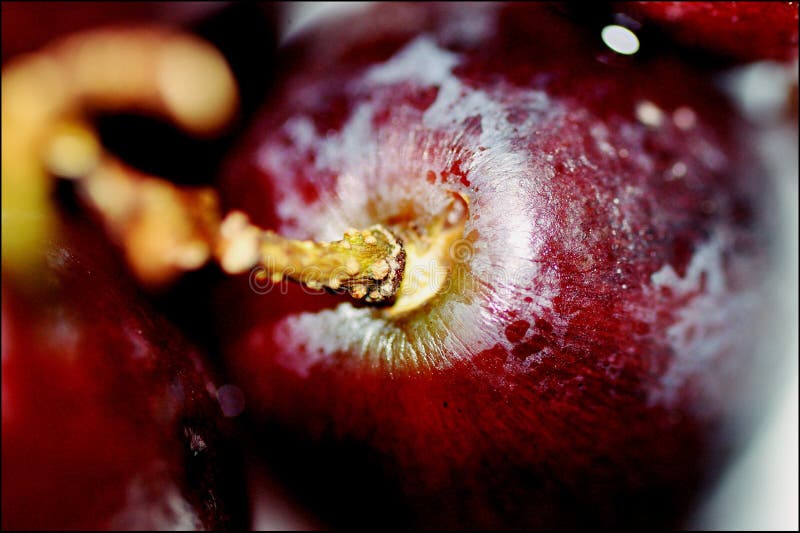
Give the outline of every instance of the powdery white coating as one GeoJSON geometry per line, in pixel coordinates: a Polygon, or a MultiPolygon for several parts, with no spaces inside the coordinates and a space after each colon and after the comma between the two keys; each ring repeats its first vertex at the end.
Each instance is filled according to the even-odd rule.
{"type": "MultiPolygon", "coordinates": [[[[310,117],[294,116],[284,124],[284,132],[302,155],[313,148],[317,170],[336,174],[333,198],[324,194],[310,209],[295,187],[281,187],[277,211],[284,223],[279,230],[289,235],[329,240],[337,238],[349,227],[365,227],[375,222],[374,215],[389,217],[404,198],[415,202],[423,213],[439,214],[449,201],[447,189],[463,192],[471,199],[470,213],[482,213],[479,219],[471,215],[466,225],[465,236],[476,230],[481,237],[470,251],[470,285],[473,298],[445,297],[425,323],[406,324],[401,328],[377,311],[343,303],[333,310],[289,316],[277,326],[276,334],[289,341],[282,363],[302,374],[337,353],[357,353],[371,366],[393,368],[410,362],[421,367],[442,367],[465,354],[491,348],[497,344],[511,348],[500,319],[505,309],[485,308],[479,302],[510,302],[513,294],[523,291],[535,296],[528,309],[532,315],[550,306],[559,289],[557,274],[540,274],[536,258],[547,230],[540,227],[527,199],[552,176],[553,168],[534,159],[522,146],[517,132],[532,128],[525,124],[509,125],[501,94],[509,92],[530,111],[526,121],[540,122],[555,119],[560,111],[539,91],[503,88],[494,94],[469,88],[450,72],[457,63],[457,55],[438,47],[429,37],[420,36],[384,63],[370,69],[354,90],[379,96],[401,80],[439,87],[435,102],[421,116],[423,128],[405,133],[403,128],[376,129],[373,122],[376,107],[370,98],[359,103],[340,132],[317,135],[310,117]],[[450,168],[455,158],[461,156],[462,171],[469,176],[469,185],[448,182],[447,187],[432,187],[425,180],[428,172],[450,168]],[[464,150],[456,154],[443,149],[433,134],[443,132],[464,150]],[[295,215],[302,212],[316,215],[298,220],[295,215]],[[492,298],[477,296],[484,291],[495,291],[492,298]],[[421,160],[416,152],[419,146],[426,146],[421,160]],[[481,127],[464,128],[470,119],[481,127]],[[537,280],[537,287],[529,287],[531,279],[537,280]],[[471,194],[480,187],[481,195],[471,194]],[[397,139],[398,134],[412,137],[397,139]]],[[[267,145],[258,160],[277,180],[292,179],[285,170],[294,166],[286,151],[267,145]]]]}
{"type": "Polygon", "coordinates": [[[300,116],[296,116],[287,121],[284,125],[283,128],[286,133],[292,140],[297,149],[305,152],[313,148],[314,144],[317,139],[315,129],[313,123],[305,117],[300,116]]]}
{"type": "Polygon", "coordinates": [[[411,81],[427,86],[440,85],[452,76],[450,71],[458,62],[457,55],[449,51],[439,48],[429,36],[421,36],[413,41],[397,54],[389,61],[371,68],[365,75],[366,83],[383,84],[401,83],[411,81]]]}
{"type": "Polygon", "coordinates": [[[746,291],[732,292],[728,290],[722,255],[728,246],[729,235],[723,229],[717,229],[709,240],[697,248],[692,256],[684,276],[679,276],[671,265],[665,265],[651,276],[652,286],[648,291],[655,300],[657,291],[667,287],[675,298],[688,298],[687,304],[677,307],[678,311],[674,321],[665,332],[673,352],[669,366],[660,378],[658,386],[649,391],[648,401],[652,404],[675,406],[682,390],[690,380],[696,380],[692,384],[705,401],[694,402],[693,409],[696,415],[710,417],[715,414],[711,410],[725,404],[720,400],[731,396],[719,388],[725,383],[726,374],[733,374],[742,361],[725,355],[739,352],[737,345],[752,341],[741,334],[731,334],[731,324],[741,324],[741,331],[749,331],[744,324],[757,318],[760,299],[755,288],[746,291]]]}
{"type": "Polygon", "coordinates": [[[721,255],[723,249],[722,236],[718,232],[716,237],[705,243],[694,252],[684,277],[680,277],[671,265],[667,264],[651,275],[651,281],[655,288],[668,287],[677,295],[688,295],[700,291],[701,277],[705,274],[707,291],[712,295],[719,295],[724,291],[725,287],[724,273],[722,272],[721,255]]]}

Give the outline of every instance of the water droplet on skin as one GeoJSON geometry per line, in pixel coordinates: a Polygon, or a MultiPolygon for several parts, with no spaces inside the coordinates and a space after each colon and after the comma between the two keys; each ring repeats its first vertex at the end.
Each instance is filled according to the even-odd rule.
{"type": "Polygon", "coordinates": [[[635,110],[636,117],[639,122],[645,125],[653,128],[658,127],[663,123],[664,113],[659,107],[652,102],[644,100],[637,103],[635,110]]]}
{"type": "Polygon", "coordinates": [[[686,164],[678,160],[672,167],[670,172],[673,179],[677,179],[681,178],[685,176],[688,170],[686,164]]]}
{"type": "Polygon", "coordinates": [[[696,114],[692,109],[684,106],[676,109],[673,113],[673,123],[680,129],[686,131],[694,127],[696,120],[696,114]]]}

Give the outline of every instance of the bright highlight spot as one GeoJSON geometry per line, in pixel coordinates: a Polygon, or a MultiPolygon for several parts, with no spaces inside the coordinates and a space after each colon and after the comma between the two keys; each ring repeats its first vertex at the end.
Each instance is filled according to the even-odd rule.
{"type": "Polygon", "coordinates": [[[606,45],[615,52],[625,55],[631,55],[636,53],[639,49],[640,45],[637,36],[630,30],[622,26],[616,25],[610,25],[603,28],[601,32],[601,38],[606,45]]]}

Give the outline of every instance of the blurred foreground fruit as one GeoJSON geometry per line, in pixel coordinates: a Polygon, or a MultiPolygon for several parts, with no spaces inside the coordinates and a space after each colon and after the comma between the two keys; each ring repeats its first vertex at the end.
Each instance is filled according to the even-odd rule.
{"type": "Polygon", "coordinates": [[[231,427],[223,415],[238,415],[240,397],[228,387],[216,388],[200,352],[137,295],[128,277],[95,226],[61,219],[59,234],[42,253],[46,262],[41,278],[21,290],[4,278],[2,308],[2,529],[233,529],[246,525],[246,506],[239,461],[231,427]]]}

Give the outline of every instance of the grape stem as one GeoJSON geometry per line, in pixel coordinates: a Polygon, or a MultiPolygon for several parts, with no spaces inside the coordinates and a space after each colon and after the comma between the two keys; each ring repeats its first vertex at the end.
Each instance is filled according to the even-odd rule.
{"type": "Polygon", "coordinates": [[[227,273],[240,273],[260,264],[276,282],[286,278],[302,283],[312,289],[326,288],[335,291],[344,291],[353,298],[370,303],[379,303],[393,300],[401,281],[405,264],[405,252],[401,241],[380,224],[361,231],[349,229],[341,240],[330,242],[291,240],[271,231],[263,231],[249,223],[246,215],[239,211],[232,211],[222,223],[216,255],[221,266],[227,273]]]}
{"type": "Polygon", "coordinates": [[[96,30],[78,33],[3,67],[3,131],[14,131],[14,144],[3,142],[3,249],[12,252],[3,266],[17,266],[16,271],[31,272],[34,259],[24,260],[28,251],[40,248],[52,226],[33,227],[30,212],[44,220],[56,210],[51,203],[52,177],[72,179],[78,194],[99,219],[109,236],[121,247],[128,265],[141,284],[153,289],[166,286],[187,271],[197,269],[213,258],[226,273],[237,274],[260,265],[275,280],[288,278],[314,289],[326,288],[372,304],[394,300],[406,267],[403,243],[380,224],[360,231],[350,229],[341,240],[330,242],[295,241],[252,225],[244,213],[235,210],[222,219],[216,190],[208,187],[194,188],[178,186],[163,179],[137,171],[107,151],[87,117],[90,111],[133,109],[150,111],[166,118],[190,134],[205,136],[223,131],[236,112],[238,97],[234,78],[221,53],[197,37],[165,28],[134,27],[96,30]]]}
{"type": "Polygon", "coordinates": [[[405,251],[401,240],[383,226],[377,225],[361,230],[349,229],[341,240],[330,242],[288,239],[273,231],[264,230],[252,224],[244,212],[232,211],[220,222],[217,194],[212,188],[180,187],[160,178],[140,173],[108,154],[96,149],[100,142],[92,128],[78,123],[63,123],[54,129],[50,140],[47,161],[51,173],[73,180],[82,198],[99,217],[109,233],[124,249],[128,263],[144,284],[157,286],[167,284],[184,272],[201,267],[213,256],[225,273],[236,274],[261,266],[275,283],[284,278],[298,282],[312,289],[326,288],[369,303],[384,303],[394,299],[401,281],[405,265],[405,251]]]}

